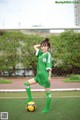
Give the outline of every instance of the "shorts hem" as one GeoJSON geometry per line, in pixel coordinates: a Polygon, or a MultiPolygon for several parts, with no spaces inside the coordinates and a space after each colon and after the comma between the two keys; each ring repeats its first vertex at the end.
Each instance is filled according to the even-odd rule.
{"type": "Polygon", "coordinates": [[[39,82],[38,83],[38,79],[37,81],[35,77],[34,76],[34,80],[40,85],[46,88],[50,88],[50,86],[51,86],[49,82],[47,81],[42,84],[39,82]]]}

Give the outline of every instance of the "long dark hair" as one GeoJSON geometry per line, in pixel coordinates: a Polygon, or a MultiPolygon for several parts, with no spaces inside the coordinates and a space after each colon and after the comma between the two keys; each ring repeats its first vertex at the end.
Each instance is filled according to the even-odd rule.
{"type": "Polygon", "coordinates": [[[45,38],[40,44],[42,46],[48,46],[49,50],[51,46],[50,45],[49,38],[45,38]]]}

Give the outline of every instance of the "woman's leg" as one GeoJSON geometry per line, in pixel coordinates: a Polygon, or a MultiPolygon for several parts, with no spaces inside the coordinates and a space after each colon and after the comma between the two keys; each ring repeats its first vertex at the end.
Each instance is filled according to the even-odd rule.
{"type": "Polygon", "coordinates": [[[50,88],[45,88],[46,94],[46,105],[44,110],[42,110],[42,113],[46,113],[49,112],[51,100],[51,93],[50,88]]]}
{"type": "Polygon", "coordinates": [[[24,87],[25,86],[28,97],[27,101],[26,99],[26,104],[30,101],[34,100],[32,98],[32,96],[30,86],[31,85],[35,84],[37,82],[33,79],[35,78],[33,78],[28,80],[24,83],[24,87]]]}

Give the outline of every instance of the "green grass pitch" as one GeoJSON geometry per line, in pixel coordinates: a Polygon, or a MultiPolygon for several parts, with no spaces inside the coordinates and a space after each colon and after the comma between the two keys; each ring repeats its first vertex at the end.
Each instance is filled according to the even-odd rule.
{"type": "Polygon", "coordinates": [[[35,101],[37,108],[36,106],[36,111],[34,112],[30,112],[26,111],[25,106],[25,102],[26,98],[25,93],[18,93],[18,95],[15,99],[15,97],[17,93],[0,93],[0,112],[8,112],[8,115],[9,119],[7,120],[79,120],[80,118],[80,92],[58,92],[54,92],[54,95],[57,94],[54,98],[52,94],[52,99],[51,103],[50,112],[45,114],[40,111],[44,108],[46,99],[44,98],[46,97],[41,98],[37,97],[39,98],[34,98],[34,103],[35,101]],[[60,93],[61,95],[62,96],[57,96],[60,93]],[[12,97],[13,98],[8,98],[8,97],[12,97]],[[20,97],[22,96],[22,98],[18,98],[20,97]],[[70,95],[73,94],[75,95],[70,95]],[[77,98],[76,96],[77,94],[77,98]],[[3,97],[5,98],[2,98],[3,97]]]}

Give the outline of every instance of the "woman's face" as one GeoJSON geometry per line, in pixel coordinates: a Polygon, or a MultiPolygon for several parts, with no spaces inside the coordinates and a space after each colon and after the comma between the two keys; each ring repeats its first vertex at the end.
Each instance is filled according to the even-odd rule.
{"type": "Polygon", "coordinates": [[[41,49],[43,52],[44,53],[48,51],[48,46],[44,44],[42,46],[41,44],[41,49]]]}

